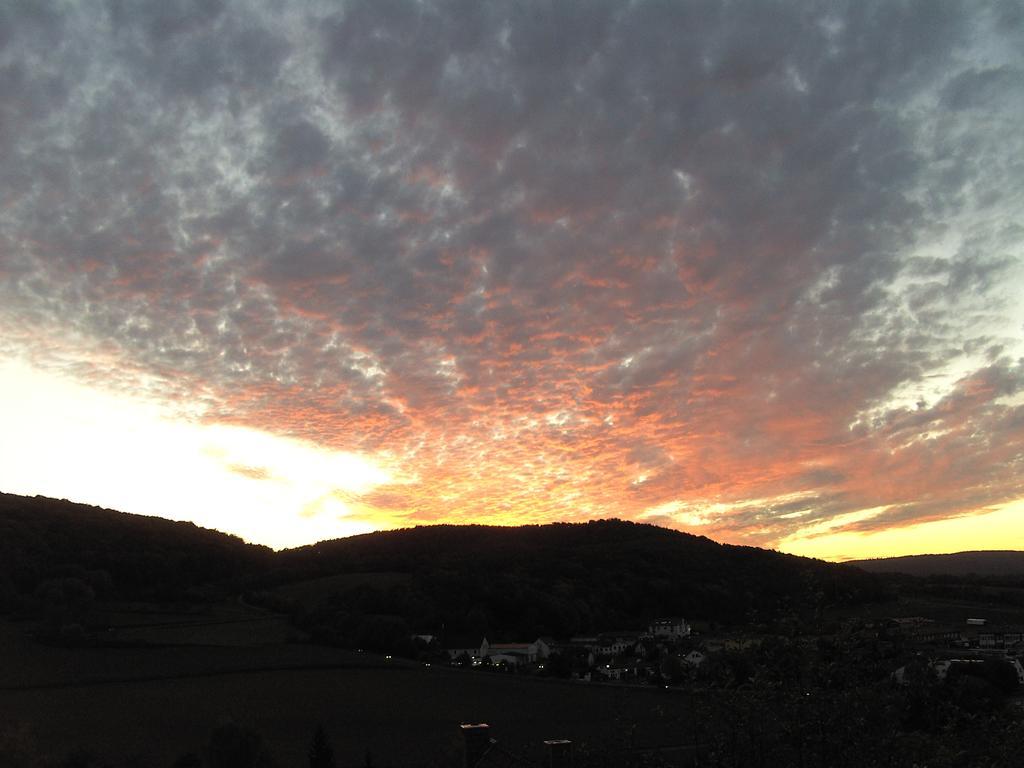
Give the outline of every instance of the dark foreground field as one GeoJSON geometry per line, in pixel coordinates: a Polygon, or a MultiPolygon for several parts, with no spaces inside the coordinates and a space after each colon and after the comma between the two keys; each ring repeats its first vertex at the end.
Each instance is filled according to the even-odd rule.
{"type": "Polygon", "coordinates": [[[375,534],[278,553],[194,526],[49,500],[0,495],[0,615],[0,727],[0,768],[187,768],[227,766],[256,733],[275,761],[244,760],[244,765],[305,767],[314,730],[322,723],[336,750],[338,767],[461,766],[460,722],[489,722],[506,766],[541,765],[542,739],[571,738],[578,768],[654,768],[714,765],[724,768],[759,766],[987,768],[1019,766],[1024,730],[1016,671],[990,654],[950,666],[941,680],[932,662],[964,654],[964,626],[981,655],[981,627],[1004,642],[1024,622],[1019,579],[877,577],[859,570],[716,542],[649,526],[612,521],[505,529],[452,525],[375,534]],[[679,688],[590,685],[400,661],[415,629],[498,638],[566,637],[618,628],[642,628],[654,616],[701,617],[701,634],[682,647],[657,649],[658,665],[643,669],[679,688]],[[695,643],[708,653],[700,669],[684,668],[679,656],[695,643]],[[373,649],[396,658],[344,649],[373,649]]]}
{"type": "Polygon", "coordinates": [[[43,753],[59,759],[73,750],[86,750],[111,765],[169,766],[185,752],[201,753],[215,727],[231,720],[259,732],[281,766],[304,766],[315,724],[323,722],[343,766],[364,764],[368,752],[377,766],[458,765],[460,750],[459,723],[487,721],[503,748],[539,763],[542,739],[569,738],[590,751],[678,744],[686,740],[686,696],[676,691],[593,686],[415,665],[361,654],[297,645],[232,648],[203,646],[143,649],[62,649],[21,646],[8,624],[2,673],[0,677],[0,724],[25,726],[43,753]],[[40,685],[29,682],[33,668],[40,685]]]}
{"type": "Polygon", "coordinates": [[[136,756],[145,765],[168,766],[185,751],[201,752],[213,728],[229,719],[257,730],[283,765],[302,765],[315,724],[323,722],[345,764],[357,764],[369,751],[379,765],[456,765],[458,753],[457,725],[466,720],[491,722],[494,735],[506,748],[537,760],[543,738],[568,738],[598,746],[609,740],[599,735],[603,723],[647,721],[642,733],[635,736],[653,746],[678,737],[682,723],[668,713],[679,711],[677,697],[650,690],[598,689],[445,671],[348,669],[257,672],[181,680],[154,681],[41,690],[0,692],[0,719],[28,723],[40,744],[81,747],[119,765],[136,756]]]}

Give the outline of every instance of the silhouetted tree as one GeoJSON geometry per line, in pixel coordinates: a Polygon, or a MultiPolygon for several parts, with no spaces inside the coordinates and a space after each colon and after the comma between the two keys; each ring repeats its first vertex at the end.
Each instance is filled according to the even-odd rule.
{"type": "Polygon", "coordinates": [[[29,727],[24,723],[6,722],[0,724],[0,768],[34,768],[44,762],[41,757],[36,741],[29,727]]]}
{"type": "Polygon", "coordinates": [[[572,670],[571,660],[566,655],[556,652],[549,655],[545,662],[544,672],[546,676],[563,678],[567,678],[571,676],[572,670]]]}
{"type": "Polygon", "coordinates": [[[314,733],[309,753],[309,764],[310,768],[336,768],[333,750],[328,739],[323,725],[319,724],[314,733]]]}
{"type": "Polygon", "coordinates": [[[76,645],[84,641],[86,633],[83,627],[89,609],[95,598],[95,591],[80,578],[68,577],[51,579],[40,582],[35,591],[35,596],[42,608],[43,613],[42,636],[52,640],[57,640],[68,645],[76,645]]]}
{"type": "Polygon", "coordinates": [[[679,684],[686,678],[686,667],[682,660],[675,656],[667,655],[661,658],[659,662],[659,670],[662,678],[673,684],[679,684]]]}
{"type": "Polygon", "coordinates": [[[270,768],[274,763],[263,746],[261,737],[253,731],[234,723],[228,723],[217,728],[212,734],[208,747],[209,762],[213,768],[270,768]]]}
{"type": "Polygon", "coordinates": [[[70,753],[58,764],[59,768],[100,768],[101,764],[94,754],[86,750],[78,749],[70,753]]]}

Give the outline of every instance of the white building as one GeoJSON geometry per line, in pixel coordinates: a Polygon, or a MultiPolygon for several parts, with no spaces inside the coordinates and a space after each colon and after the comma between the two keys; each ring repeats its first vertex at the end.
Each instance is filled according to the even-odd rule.
{"type": "Polygon", "coordinates": [[[698,668],[703,664],[706,658],[706,655],[700,651],[696,650],[692,650],[683,657],[683,662],[693,667],[698,668]]]}
{"type": "Polygon", "coordinates": [[[675,640],[687,637],[691,634],[691,629],[687,622],[681,617],[670,617],[656,619],[651,622],[648,628],[649,634],[656,639],[665,640],[675,640]]]}
{"type": "Polygon", "coordinates": [[[479,658],[489,658],[494,662],[500,661],[513,666],[517,666],[526,663],[534,663],[549,656],[551,651],[550,643],[542,637],[531,643],[490,643],[485,637],[479,649],[479,658]]]}

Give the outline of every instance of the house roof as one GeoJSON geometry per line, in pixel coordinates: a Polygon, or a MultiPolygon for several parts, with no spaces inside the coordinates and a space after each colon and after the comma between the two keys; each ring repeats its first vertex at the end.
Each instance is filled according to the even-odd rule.
{"type": "Polygon", "coordinates": [[[604,641],[620,639],[634,640],[644,635],[644,632],[633,630],[624,630],[622,631],[612,631],[602,632],[598,637],[598,641],[604,641]]]}

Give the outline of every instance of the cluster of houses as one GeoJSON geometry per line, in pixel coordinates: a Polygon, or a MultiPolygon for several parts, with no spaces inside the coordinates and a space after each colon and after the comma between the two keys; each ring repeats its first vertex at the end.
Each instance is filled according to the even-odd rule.
{"type": "MultiPolygon", "coordinates": [[[[944,625],[920,616],[893,618],[891,621],[905,638],[922,645],[947,647],[946,655],[962,653],[954,648],[969,652],[963,656],[934,659],[927,663],[938,680],[945,680],[952,665],[980,665],[991,659],[1002,659],[1011,665],[1020,685],[1024,687],[1024,668],[1019,657],[1024,651],[1024,630],[1019,626],[994,626],[985,618],[967,618],[962,626],[944,625]]],[[[892,674],[892,679],[901,684],[906,682],[906,667],[901,667],[892,674]]]]}
{"type": "MultiPolygon", "coordinates": [[[[690,636],[691,626],[681,616],[653,620],[645,630],[603,632],[592,636],[579,636],[561,642],[549,637],[541,637],[531,642],[492,642],[486,637],[477,645],[456,642],[447,644],[444,648],[450,663],[472,666],[489,666],[512,670],[534,669],[543,670],[551,657],[556,654],[571,666],[574,676],[586,679],[620,680],[638,676],[638,665],[649,657],[675,650],[680,641],[690,636]]],[[[694,650],[680,658],[684,663],[696,667],[705,661],[704,653],[694,650]]]]}
{"type": "Polygon", "coordinates": [[[987,649],[1024,650],[1024,629],[1020,626],[993,626],[984,618],[968,618],[962,627],[938,624],[931,619],[916,616],[896,618],[891,620],[908,639],[921,643],[942,644],[955,647],[987,649]]]}
{"type": "MultiPolygon", "coordinates": [[[[980,658],[950,658],[948,659],[939,659],[928,662],[928,666],[939,680],[945,680],[951,667],[955,665],[982,665],[987,660],[980,658]]],[[[1004,660],[1011,666],[1020,686],[1024,687],[1024,667],[1019,659],[1009,657],[1004,660]]],[[[891,676],[894,681],[900,684],[905,684],[907,680],[907,666],[902,666],[894,671],[891,676]]]]}

